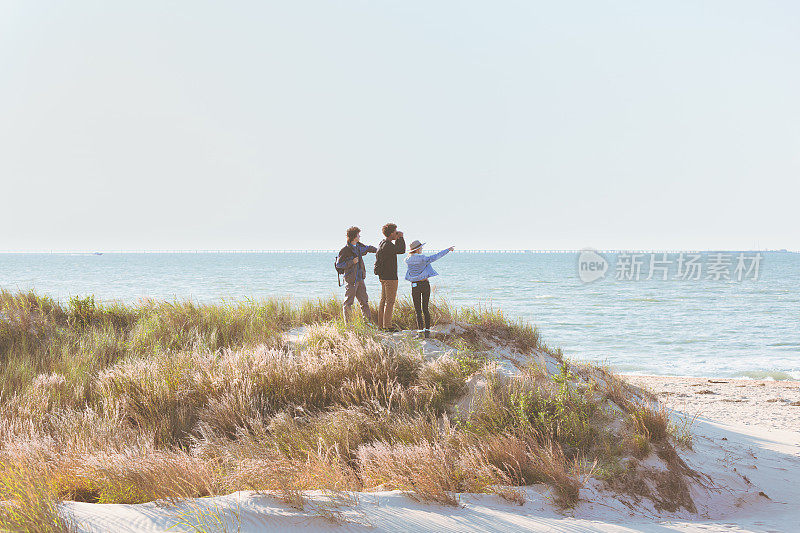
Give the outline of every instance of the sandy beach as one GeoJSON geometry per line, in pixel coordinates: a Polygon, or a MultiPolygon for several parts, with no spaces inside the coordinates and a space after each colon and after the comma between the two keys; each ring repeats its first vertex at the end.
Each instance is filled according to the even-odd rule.
{"type": "Polygon", "coordinates": [[[696,416],[721,422],[781,430],[800,431],[800,381],[785,381],[652,376],[624,375],[624,379],[655,394],[661,402],[671,409],[692,417],[696,416]]]}

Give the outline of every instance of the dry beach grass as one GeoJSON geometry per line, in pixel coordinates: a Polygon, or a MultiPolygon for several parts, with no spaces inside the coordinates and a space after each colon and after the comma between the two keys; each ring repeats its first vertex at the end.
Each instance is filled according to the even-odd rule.
{"type": "MultiPolygon", "coordinates": [[[[335,299],[294,305],[281,299],[205,306],[187,302],[145,302],[136,306],[99,304],[92,298],[71,300],[67,306],[32,293],[1,293],[0,300],[0,497],[0,530],[68,531],[71,526],[55,507],[59,500],[112,503],[133,503],[221,494],[246,489],[270,493],[301,509],[306,504],[305,490],[328,490],[333,494],[382,488],[399,488],[418,500],[456,505],[459,493],[496,493],[513,501],[522,497],[513,487],[541,483],[550,487],[555,502],[562,507],[574,506],[587,479],[600,479],[624,497],[647,498],[659,509],[694,508],[686,486],[699,476],[683,464],[674,448],[691,444],[670,425],[668,414],[649,397],[603,369],[570,363],[541,342],[535,327],[510,320],[494,309],[451,309],[441,301],[433,309],[437,341],[449,349],[444,357],[426,357],[418,341],[403,335],[388,336],[360,323],[346,327],[339,319],[339,303],[335,299]],[[455,408],[474,376],[483,378],[487,386],[466,413],[455,408]],[[513,374],[497,373],[493,351],[501,348],[523,360],[513,374]],[[645,464],[646,457],[657,457],[665,466],[656,473],[645,464]],[[304,326],[302,340],[288,338],[285,331],[304,326]]],[[[405,329],[413,326],[413,307],[405,301],[397,303],[396,322],[405,329]]]]}

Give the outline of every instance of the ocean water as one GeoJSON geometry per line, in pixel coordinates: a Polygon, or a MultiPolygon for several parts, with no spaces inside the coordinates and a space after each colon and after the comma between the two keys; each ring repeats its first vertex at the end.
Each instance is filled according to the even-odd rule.
{"type": "MultiPolygon", "coordinates": [[[[577,253],[451,253],[434,265],[441,275],[431,280],[436,295],[457,306],[479,304],[501,309],[508,315],[536,323],[547,345],[561,347],[569,358],[606,363],[621,372],[692,376],[800,379],[800,253],[763,252],[757,280],[752,273],[742,279],[707,279],[712,255],[702,255],[705,269],[699,279],[676,279],[678,254],[671,254],[667,281],[659,274],[647,281],[649,255],[644,255],[641,279],[617,279],[617,269],[626,259],[618,254],[602,254],[610,265],[604,279],[586,283],[579,278],[577,253]]],[[[300,299],[341,295],[333,265],[333,253],[308,253],[60,254],[0,254],[0,288],[13,291],[32,289],[65,301],[72,294],[133,303],[141,298],[188,299],[203,302],[282,296],[300,299]]],[[[367,258],[369,296],[372,300],[379,298],[379,283],[372,273],[373,254],[367,258]]],[[[400,281],[399,298],[410,296],[410,284],[400,281]]],[[[736,253],[732,253],[731,276],[735,278],[736,253]]]]}

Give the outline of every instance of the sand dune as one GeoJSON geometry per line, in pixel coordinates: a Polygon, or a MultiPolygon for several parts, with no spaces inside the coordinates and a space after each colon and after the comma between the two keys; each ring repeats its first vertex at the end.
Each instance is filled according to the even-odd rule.
{"type": "Polygon", "coordinates": [[[697,420],[695,427],[695,451],[688,454],[689,465],[704,470],[717,487],[695,496],[699,515],[658,516],[643,509],[631,510],[605,492],[593,486],[587,489],[579,506],[565,517],[550,504],[547,490],[537,487],[526,488],[527,502],[520,506],[508,503],[493,495],[461,495],[459,508],[418,503],[398,491],[354,494],[358,504],[333,510],[341,522],[335,522],[321,515],[331,512],[330,498],[321,492],[312,493],[311,501],[318,509],[296,510],[270,496],[246,492],[185,502],[177,505],[153,503],[138,505],[104,505],[68,502],[63,509],[77,518],[82,531],[154,532],[159,531],[192,531],[187,527],[181,527],[179,515],[188,511],[197,518],[201,509],[227,517],[228,531],[254,532],[259,531],[386,531],[507,532],[524,530],[541,532],[716,531],[796,531],[800,520],[800,485],[796,481],[800,475],[800,432],[726,424],[709,420],[697,420]]]}
{"type": "MultiPolygon", "coordinates": [[[[695,485],[692,489],[698,512],[661,513],[645,503],[635,506],[623,502],[592,480],[581,493],[581,502],[573,509],[562,513],[552,504],[549,490],[543,486],[526,487],[526,503],[517,506],[494,495],[459,494],[459,507],[420,503],[398,491],[334,494],[311,491],[305,511],[294,509],[273,496],[247,492],[175,503],[159,502],[137,505],[104,505],[70,502],[63,503],[63,511],[75,517],[82,531],[144,532],[166,531],[195,531],[189,523],[216,522],[208,531],[312,531],[384,531],[503,532],[522,531],[552,532],[779,531],[798,531],[800,524],[800,433],[795,424],[800,408],[789,405],[800,392],[797,383],[764,383],[746,381],[628,376],[631,382],[649,387],[669,405],[683,409],[672,414],[676,421],[693,420],[694,450],[681,453],[689,466],[707,475],[706,487],[695,485]],[[769,402],[776,395],[787,400],[769,402]]],[[[432,342],[427,351],[435,353],[438,347],[432,342]]]]}

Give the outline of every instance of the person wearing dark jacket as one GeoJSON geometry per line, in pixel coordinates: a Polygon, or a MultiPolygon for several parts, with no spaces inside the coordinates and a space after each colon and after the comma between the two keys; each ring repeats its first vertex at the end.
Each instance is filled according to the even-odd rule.
{"type": "Polygon", "coordinates": [[[381,297],[378,312],[378,327],[385,330],[398,331],[392,325],[392,315],[398,287],[397,260],[397,255],[405,253],[406,247],[402,231],[397,231],[397,225],[393,223],[386,223],[381,230],[385,238],[379,245],[376,256],[375,271],[381,281],[381,297]]]}
{"type": "Polygon", "coordinates": [[[359,303],[365,320],[371,323],[371,314],[368,302],[368,297],[365,282],[366,272],[363,257],[366,253],[374,253],[378,250],[373,246],[364,245],[360,240],[360,229],[354,226],[347,230],[347,245],[340,250],[336,264],[337,269],[343,269],[346,285],[343,309],[344,321],[348,321],[353,302],[357,299],[359,303]]]}

